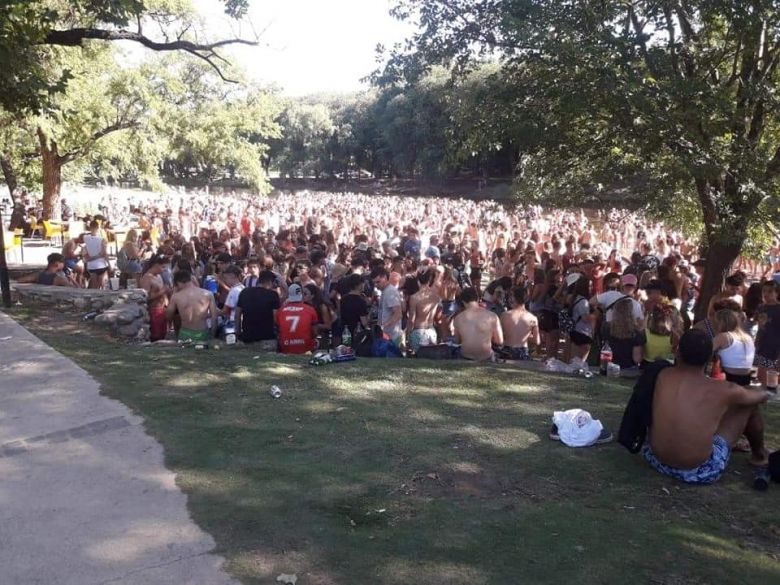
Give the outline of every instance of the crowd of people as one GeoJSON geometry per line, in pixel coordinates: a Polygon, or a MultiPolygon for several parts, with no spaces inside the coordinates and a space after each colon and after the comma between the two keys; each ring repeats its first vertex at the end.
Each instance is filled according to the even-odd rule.
{"type": "MultiPolygon", "coordinates": [[[[776,386],[780,341],[780,243],[768,250],[764,263],[741,260],[721,292],[710,300],[706,318],[694,324],[693,311],[706,263],[695,243],[661,224],[627,211],[596,212],[549,210],[536,206],[508,208],[496,202],[440,198],[377,197],[347,193],[283,193],[270,197],[174,193],[154,199],[107,197],[83,227],[65,202],[70,237],[37,279],[40,284],[104,287],[115,270],[119,286],[139,286],[147,291],[152,342],[174,335],[181,341],[205,342],[210,336],[229,335],[273,352],[300,353],[381,339],[382,355],[420,355],[445,343],[464,359],[479,361],[553,359],[584,364],[607,347],[615,363],[625,370],[641,370],[660,360],[671,363],[685,348],[691,364],[698,367],[705,338],[712,354],[705,360],[714,378],[721,374],[738,387],[776,386]],[[107,247],[118,225],[126,232],[113,259],[107,247]]],[[[765,458],[763,441],[752,440],[758,431],[746,432],[755,461],[765,458]]],[[[666,461],[687,462],[667,455],[666,461]]],[[[754,431],[760,422],[749,418],[754,431]]]]}

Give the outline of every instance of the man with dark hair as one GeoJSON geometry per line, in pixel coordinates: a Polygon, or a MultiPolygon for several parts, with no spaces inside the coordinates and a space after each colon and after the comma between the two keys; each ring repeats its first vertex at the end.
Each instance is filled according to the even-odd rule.
{"type": "Polygon", "coordinates": [[[460,295],[459,301],[464,306],[464,310],[455,317],[453,321],[455,340],[461,344],[461,356],[467,359],[479,361],[495,361],[495,356],[491,345],[503,346],[504,341],[503,334],[498,316],[494,313],[478,305],[478,294],[474,288],[470,287],[463,290],[460,295]]]}
{"type": "Polygon", "coordinates": [[[540,343],[540,336],[537,317],[527,310],[525,306],[527,293],[524,287],[516,286],[511,289],[511,299],[512,309],[503,313],[500,318],[501,326],[504,338],[504,348],[509,359],[525,361],[530,360],[529,341],[538,347],[540,343]]]}
{"type": "Polygon", "coordinates": [[[158,255],[149,260],[149,267],[142,277],[139,284],[146,291],[150,325],[150,340],[153,342],[165,339],[167,332],[166,305],[168,299],[169,287],[164,285],[161,275],[168,262],[166,257],[158,255]]]}
{"type": "Polygon", "coordinates": [[[265,351],[277,351],[277,343],[275,329],[276,315],[281,305],[279,295],[274,289],[276,275],[270,271],[264,271],[258,275],[258,286],[246,288],[240,292],[235,312],[236,328],[240,333],[243,343],[252,343],[257,342],[260,348],[265,351]]]}
{"type": "MultiPolygon", "coordinates": [[[[441,303],[442,299],[434,287],[437,271],[433,268],[429,268],[418,275],[419,290],[408,297],[407,333],[411,349],[416,352],[420,346],[435,345],[437,341],[437,334],[435,326],[436,315],[441,311],[441,303]]],[[[407,277],[407,281],[413,280],[407,277]]]]}
{"type": "Polygon", "coordinates": [[[763,425],[757,406],[767,400],[769,393],[747,389],[731,383],[713,380],[704,374],[704,366],[711,360],[713,349],[712,341],[704,331],[690,330],[683,335],[679,343],[677,364],[661,371],[656,378],[652,402],[652,414],[649,437],[642,450],[644,457],[657,471],[688,483],[710,484],[716,481],[726,468],[734,445],[742,433],[747,437],[752,451],[751,463],[758,466],[767,465],[767,453],[764,447],[763,425]]]}
{"type": "Polygon", "coordinates": [[[232,265],[226,268],[222,274],[222,280],[229,288],[222,310],[222,315],[226,321],[235,321],[235,311],[240,293],[244,290],[244,286],[241,282],[243,274],[241,270],[238,266],[232,265]]]}
{"type": "Polygon", "coordinates": [[[379,304],[378,323],[387,339],[391,340],[398,348],[402,347],[403,343],[402,314],[402,300],[398,288],[390,283],[388,270],[381,266],[378,266],[371,270],[371,279],[374,285],[382,292],[379,304]]]}
{"type": "Polygon", "coordinates": [[[69,287],[67,286],[77,286],[75,282],[68,278],[64,273],[65,259],[63,255],[58,253],[53,253],[48,255],[47,260],[47,268],[43,271],[19,278],[17,282],[24,283],[30,283],[42,285],[69,287]]]}
{"type": "Polygon", "coordinates": [[[181,328],[179,332],[179,341],[201,343],[208,341],[209,331],[215,337],[218,324],[217,320],[218,312],[213,294],[193,284],[191,271],[181,270],[174,275],[175,291],[166,310],[166,316],[170,321],[177,312],[181,319],[181,328]]]}

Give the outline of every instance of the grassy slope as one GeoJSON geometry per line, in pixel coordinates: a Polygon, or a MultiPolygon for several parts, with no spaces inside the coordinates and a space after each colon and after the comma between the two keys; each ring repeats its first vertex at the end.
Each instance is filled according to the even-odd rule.
{"type": "MultiPolygon", "coordinates": [[[[229,571],[246,583],[271,583],[278,573],[297,573],[301,583],[382,584],[637,583],[780,583],[779,489],[760,495],[749,488],[750,473],[744,454],[737,454],[726,476],[717,486],[693,489],[660,476],[616,444],[584,450],[568,449],[545,438],[552,410],[583,406],[613,429],[617,427],[630,388],[623,382],[542,375],[511,369],[439,362],[375,360],[312,369],[301,359],[258,355],[250,348],[201,352],[171,348],[131,347],[96,339],[88,327],[72,336],[68,327],[17,314],[33,331],[100,379],[106,395],[119,399],[147,418],[146,428],[165,445],[166,461],[187,493],[193,518],[216,539],[229,571]],[[285,395],[276,401],[267,394],[272,383],[281,386],[285,395]]],[[[780,409],[774,403],[765,408],[769,445],[780,444],[780,409]]]]}

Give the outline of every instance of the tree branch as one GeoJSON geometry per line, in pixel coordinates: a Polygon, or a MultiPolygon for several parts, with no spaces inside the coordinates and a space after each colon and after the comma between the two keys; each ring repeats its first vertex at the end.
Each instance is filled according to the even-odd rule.
{"type": "Polygon", "coordinates": [[[64,165],[86,154],[92,144],[101,138],[111,133],[122,130],[134,128],[139,126],[138,121],[133,121],[129,122],[117,122],[92,134],[89,144],[60,156],[59,158],[62,165],[64,165]]]}
{"type": "Polygon", "coordinates": [[[136,42],[154,51],[184,51],[200,58],[208,63],[219,75],[224,81],[233,83],[237,81],[226,78],[212,59],[218,58],[224,60],[216,53],[216,49],[229,45],[238,44],[256,46],[257,42],[244,39],[227,39],[210,43],[200,43],[179,39],[172,41],[161,42],[155,41],[139,33],[126,30],[110,30],[90,28],[76,28],[65,30],[54,30],[49,32],[41,44],[68,46],[81,46],[84,40],[88,39],[110,41],[118,41],[123,40],[136,42]]]}

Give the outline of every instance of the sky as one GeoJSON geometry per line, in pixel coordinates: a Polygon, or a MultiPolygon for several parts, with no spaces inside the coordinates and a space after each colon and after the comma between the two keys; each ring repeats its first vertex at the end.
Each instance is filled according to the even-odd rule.
{"type": "Polygon", "coordinates": [[[248,22],[238,24],[224,15],[221,3],[217,0],[192,0],[193,5],[205,19],[207,32],[212,39],[232,34],[247,38],[254,38],[253,29],[261,34],[258,47],[231,48],[224,53],[244,68],[251,79],[278,85],[286,95],[297,96],[322,92],[350,92],[365,88],[360,79],[371,73],[377,67],[375,49],[379,42],[389,49],[394,43],[401,42],[413,32],[412,24],[398,21],[388,14],[393,0],[251,0],[248,22]]]}

